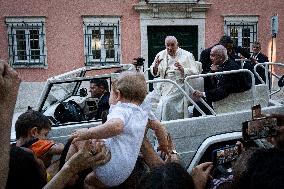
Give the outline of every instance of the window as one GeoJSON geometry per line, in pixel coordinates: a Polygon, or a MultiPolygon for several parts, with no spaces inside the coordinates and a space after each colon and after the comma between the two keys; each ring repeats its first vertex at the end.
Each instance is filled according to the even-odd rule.
{"type": "Polygon", "coordinates": [[[99,18],[89,17],[85,17],[84,20],[84,37],[85,49],[84,47],[85,53],[85,62],[87,66],[99,65],[112,64],[120,64],[120,37],[119,18],[115,17],[113,18],[97,17],[99,18]]]}
{"type": "Polygon", "coordinates": [[[29,17],[21,18],[6,18],[6,22],[8,29],[8,40],[9,48],[10,64],[14,67],[37,67],[46,66],[46,58],[45,37],[44,18],[27,18],[29,17]]]}
{"type": "Polygon", "coordinates": [[[245,48],[249,51],[252,51],[252,47],[251,47],[253,42],[257,41],[257,31],[258,17],[256,16],[225,16],[224,19],[224,27],[225,35],[231,36],[237,46],[241,46],[245,48]]]}

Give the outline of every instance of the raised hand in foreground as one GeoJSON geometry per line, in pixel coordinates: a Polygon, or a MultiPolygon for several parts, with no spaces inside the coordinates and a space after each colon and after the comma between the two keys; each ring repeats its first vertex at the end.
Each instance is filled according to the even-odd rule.
{"type": "Polygon", "coordinates": [[[94,146],[91,140],[86,140],[88,141],[84,141],[84,146],[67,161],[62,168],[52,179],[44,188],[45,189],[59,189],[64,188],[64,187],[69,181],[74,176],[81,171],[91,167],[102,165],[109,161],[111,156],[109,151],[105,146],[104,144],[98,142],[94,146]]]}
{"type": "Polygon", "coordinates": [[[5,62],[0,60],[0,124],[0,142],[2,146],[0,149],[1,158],[0,156],[0,185],[5,188],[5,184],[6,184],[9,166],[10,137],[11,133],[12,120],[16,102],[18,93],[19,86],[21,81],[18,76],[17,72],[12,68],[5,62]]]}

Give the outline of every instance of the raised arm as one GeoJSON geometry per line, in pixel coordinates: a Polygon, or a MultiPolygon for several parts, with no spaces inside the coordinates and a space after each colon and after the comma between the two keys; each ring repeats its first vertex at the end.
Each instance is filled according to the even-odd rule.
{"type": "Polygon", "coordinates": [[[161,123],[160,121],[156,120],[149,120],[148,125],[149,128],[153,130],[157,138],[159,145],[160,150],[166,153],[167,154],[169,153],[167,137],[167,133],[165,128],[164,127],[161,123]]]}
{"type": "Polygon", "coordinates": [[[66,162],[62,168],[47,184],[43,189],[61,189],[65,187],[65,186],[69,181],[69,180],[81,171],[91,167],[102,165],[109,161],[110,159],[110,153],[106,148],[104,145],[95,145],[95,153],[91,151],[93,148],[91,140],[89,141],[85,141],[83,148],[81,149],[76,153],[66,162]]]}
{"type": "Polygon", "coordinates": [[[77,141],[85,140],[90,139],[103,139],[108,138],[119,135],[121,133],[122,133],[124,126],[124,124],[122,120],[118,118],[113,118],[101,125],[87,129],[83,129],[75,131],[72,135],[72,138],[74,138],[73,143],[77,141]]]}
{"type": "Polygon", "coordinates": [[[0,141],[1,145],[0,152],[1,156],[0,157],[0,183],[3,188],[5,188],[7,177],[8,176],[10,148],[10,137],[11,133],[12,119],[17,98],[19,86],[20,84],[20,80],[16,71],[10,67],[7,63],[0,61],[0,124],[0,141]]]}
{"type": "Polygon", "coordinates": [[[148,139],[145,136],[144,138],[141,147],[141,152],[146,163],[150,168],[152,168],[159,165],[165,164],[165,163],[155,151],[152,146],[148,139]]]}
{"type": "Polygon", "coordinates": [[[62,152],[64,148],[64,144],[60,143],[55,143],[51,148],[48,153],[54,155],[60,155],[62,152]]]}
{"type": "Polygon", "coordinates": [[[160,70],[160,67],[159,67],[163,59],[164,58],[161,58],[159,54],[157,54],[154,60],[154,61],[150,67],[150,70],[153,76],[155,77],[161,74],[159,74],[160,70]]]}

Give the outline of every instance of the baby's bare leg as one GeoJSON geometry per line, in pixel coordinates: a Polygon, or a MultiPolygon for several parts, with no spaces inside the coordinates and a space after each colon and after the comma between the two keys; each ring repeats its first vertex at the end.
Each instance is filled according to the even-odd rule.
{"type": "Polygon", "coordinates": [[[108,187],[105,185],[97,178],[95,173],[94,172],[93,170],[92,172],[87,175],[84,181],[84,188],[87,189],[103,189],[108,187]]]}

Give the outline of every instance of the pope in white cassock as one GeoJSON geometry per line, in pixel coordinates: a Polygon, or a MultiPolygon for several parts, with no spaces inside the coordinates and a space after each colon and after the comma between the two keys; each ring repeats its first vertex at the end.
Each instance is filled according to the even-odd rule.
{"type": "MultiPolygon", "coordinates": [[[[165,43],[166,49],[162,51],[157,54],[154,61],[150,67],[150,71],[154,77],[160,76],[160,78],[165,79],[170,79],[174,81],[182,87],[184,87],[184,78],[189,75],[195,74],[199,74],[200,70],[200,64],[196,63],[193,55],[189,52],[178,47],[177,39],[173,36],[166,36],[165,43]]],[[[184,109],[188,109],[183,106],[186,104],[181,91],[171,83],[157,83],[154,87],[154,91],[148,94],[146,98],[146,102],[150,104],[153,111],[160,120],[170,120],[179,119],[184,117],[184,109]]]]}

